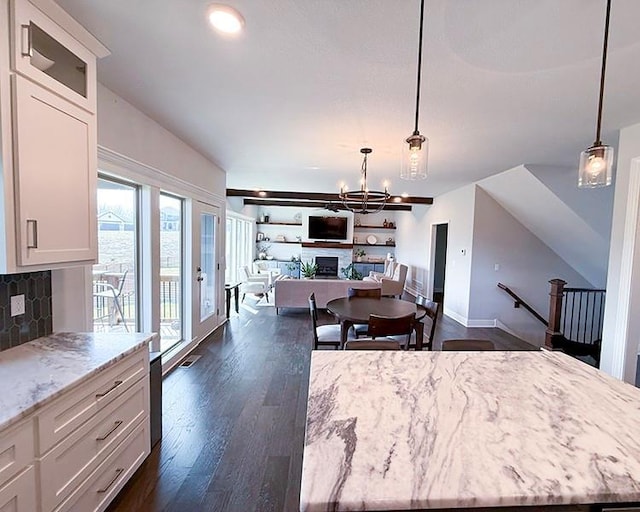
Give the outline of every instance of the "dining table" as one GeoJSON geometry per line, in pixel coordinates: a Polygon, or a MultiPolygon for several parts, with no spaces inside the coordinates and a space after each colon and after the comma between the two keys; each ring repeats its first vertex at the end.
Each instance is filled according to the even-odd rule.
{"type": "Polygon", "coordinates": [[[371,315],[381,316],[391,318],[398,318],[412,314],[416,314],[416,321],[413,326],[416,333],[416,350],[422,350],[423,344],[424,325],[420,320],[427,311],[414,303],[400,299],[389,297],[374,298],[368,297],[344,297],[333,299],[327,303],[327,310],[337,318],[341,325],[341,342],[343,347],[347,339],[348,330],[355,324],[367,324],[371,315]]]}

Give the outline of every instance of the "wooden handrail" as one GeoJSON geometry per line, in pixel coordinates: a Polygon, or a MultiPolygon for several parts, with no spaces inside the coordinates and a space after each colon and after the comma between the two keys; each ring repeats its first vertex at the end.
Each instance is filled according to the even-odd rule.
{"type": "Polygon", "coordinates": [[[518,308],[522,306],[528,311],[537,319],[546,326],[548,327],[548,321],[537,312],[522,299],[509,288],[505,285],[501,283],[498,283],[498,287],[503,290],[508,294],[514,299],[514,308],[518,308]]]}
{"type": "Polygon", "coordinates": [[[576,293],[583,292],[606,292],[606,289],[583,288],[568,287],[564,287],[563,290],[565,292],[570,292],[568,293],[574,292],[578,292],[576,293]]]}

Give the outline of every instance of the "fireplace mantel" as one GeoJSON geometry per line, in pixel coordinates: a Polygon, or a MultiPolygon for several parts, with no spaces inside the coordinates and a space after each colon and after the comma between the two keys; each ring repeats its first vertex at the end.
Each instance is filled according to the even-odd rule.
{"type": "Polygon", "coordinates": [[[327,242],[304,242],[300,245],[305,248],[322,248],[343,249],[350,250],[354,248],[352,243],[327,242]]]}

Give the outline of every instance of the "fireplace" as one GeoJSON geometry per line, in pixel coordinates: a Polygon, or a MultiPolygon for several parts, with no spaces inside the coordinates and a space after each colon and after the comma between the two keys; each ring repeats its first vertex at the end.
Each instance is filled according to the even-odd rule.
{"type": "Polygon", "coordinates": [[[338,257],[333,257],[315,256],[315,262],[318,267],[316,274],[316,278],[338,278],[338,257]]]}

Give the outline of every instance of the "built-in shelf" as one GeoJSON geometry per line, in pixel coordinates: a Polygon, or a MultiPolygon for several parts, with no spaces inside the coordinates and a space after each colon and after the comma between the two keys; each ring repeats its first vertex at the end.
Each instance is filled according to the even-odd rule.
{"type": "Polygon", "coordinates": [[[382,230],[394,230],[397,228],[394,226],[392,227],[384,226],[364,225],[354,225],[354,229],[359,230],[379,229],[382,230]]]}
{"type": "Polygon", "coordinates": [[[268,225],[289,226],[302,226],[302,222],[262,222],[256,221],[256,224],[268,225]]]}
{"type": "Polygon", "coordinates": [[[349,243],[325,242],[302,242],[302,247],[309,248],[324,248],[345,249],[352,249],[355,244],[349,243]]]}
{"type": "Polygon", "coordinates": [[[357,246],[377,247],[395,247],[395,243],[391,244],[383,243],[385,244],[377,244],[359,243],[355,243],[352,245],[357,246]]]}
{"type": "Polygon", "coordinates": [[[287,241],[267,240],[257,240],[256,243],[258,244],[262,243],[269,244],[273,243],[284,244],[301,244],[301,242],[295,241],[287,241]]]}

